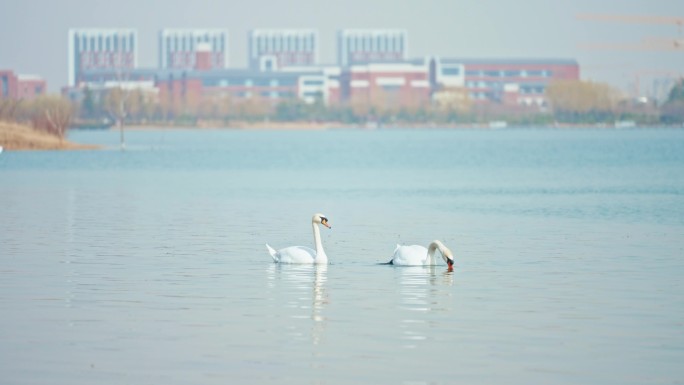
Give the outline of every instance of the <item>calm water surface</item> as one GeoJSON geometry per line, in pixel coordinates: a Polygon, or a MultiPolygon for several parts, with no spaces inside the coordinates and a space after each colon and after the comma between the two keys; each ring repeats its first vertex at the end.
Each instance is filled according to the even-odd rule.
{"type": "Polygon", "coordinates": [[[0,155],[0,375],[2,384],[212,384],[241,383],[534,384],[683,384],[684,376],[684,130],[507,130],[495,131],[400,130],[303,132],[299,131],[168,130],[128,131],[126,152],[118,151],[118,132],[72,132],[72,140],[105,145],[105,150],[76,152],[6,152],[0,155]],[[327,214],[334,229],[322,229],[323,244],[332,263],[328,266],[274,266],[264,246],[313,245],[310,218],[315,211],[327,214]],[[383,267],[397,243],[426,245],[433,239],[440,239],[456,253],[456,269],[383,267]]]}

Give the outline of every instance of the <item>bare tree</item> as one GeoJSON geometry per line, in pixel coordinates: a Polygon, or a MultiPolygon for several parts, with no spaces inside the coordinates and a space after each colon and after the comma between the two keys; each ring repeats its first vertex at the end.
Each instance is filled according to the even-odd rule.
{"type": "Polygon", "coordinates": [[[108,93],[109,101],[106,101],[106,108],[108,112],[118,125],[120,130],[120,144],[121,150],[125,150],[124,128],[125,120],[129,116],[128,100],[130,96],[130,90],[121,84],[129,80],[130,71],[126,62],[125,51],[118,51],[112,59],[112,63],[115,69],[116,80],[119,86],[113,89],[108,93]]]}
{"type": "Polygon", "coordinates": [[[127,100],[130,93],[118,87],[109,89],[104,99],[104,106],[107,112],[116,123],[120,130],[120,140],[121,150],[125,149],[124,130],[124,122],[128,115],[127,100]]]}
{"type": "Polygon", "coordinates": [[[61,142],[64,138],[73,118],[75,110],[71,102],[59,96],[42,96],[30,102],[27,108],[27,113],[34,128],[48,132],[58,137],[61,142]]]}

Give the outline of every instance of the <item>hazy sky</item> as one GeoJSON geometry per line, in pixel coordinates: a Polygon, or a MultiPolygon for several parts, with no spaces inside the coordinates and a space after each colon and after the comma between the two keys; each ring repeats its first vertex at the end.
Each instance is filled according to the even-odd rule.
{"type": "Polygon", "coordinates": [[[321,62],[335,63],[336,31],[343,28],[402,28],[408,30],[409,58],[431,54],[453,57],[486,57],[509,58],[544,57],[574,58],[580,62],[582,78],[607,82],[625,89],[633,85],[638,72],[643,79],[656,73],[673,72],[684,73],[684,51],[646,51],[589,50],[580,46],[587,43],[636,43],[649,38],[684,38],[675,25],[626,24],[577,20],[576,15],[582,13],[602,13],[671,16],[684,17],[684,5],[681,0],[628,1],[624,0],[578,0],[568,1],[534,0],[499,1],[489,0],[468,1],[454,0],[294,0],[287,1],[262,0],[2,0],[0,11],[0,69],[12,69],[19,74],[39,74],[47,79],[50,90],[55,91],[67,83],[67,32],[69,28],[136,28],[138,32],[140,67],[154,67],[157,63],[157,32],[163,28],[227,28],[230,34],[229,60],[232,67],[246,67],[247,31],[253,28],[314,28],[319,30],[321,62]]]}

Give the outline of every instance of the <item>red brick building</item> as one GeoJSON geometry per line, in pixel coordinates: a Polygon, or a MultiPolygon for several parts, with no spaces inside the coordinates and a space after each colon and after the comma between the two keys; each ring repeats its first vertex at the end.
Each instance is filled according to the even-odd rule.
{"type": "Polygon", "coordinates": [[[396,63],[383,63],[359,65],[354,65],[343,69],[340,77],[341,101],[353,104],[364,104],[381,108],[409,108],[423,106],[430,102],[431,93],[429,77],[429,67],[420,63],[398,62],[396,63]]]}
{"type": "Polygon", "coordinates": [[[157,81],[156,86],[159,91],[159,100],[162,107],[170,112],[178,113],[182,113],[184,108],[195,109],[201,100],[203,91],[202,83],[200,79],[193,77],[187,77],[186,75],[176,76],[171,75],[168,79],[157,81]]]}
{"type": "Polygon", "coordinates": [[[13,71],[9,70],[0,70],[0,98],[23,99],[32,99],[38,96],[46,94],[47,90],[47,84],[45,80],[37,76],[31,75],[15,75],[13,71]]]}
{"type": "Polygon", "coordinates": [[[580,66],[575,60],[567,59],[442,59],[439,63],[443,66],[456,63],[462,66],[464,72],[458,75],[463,78],[463,85],[468,91],[470,99],[476,103],[486,103],[495,102],[507,105],[535,106],[543,106],[546,102],[546,89],[549,83],[555,80],[580,80],[580,66]]]}

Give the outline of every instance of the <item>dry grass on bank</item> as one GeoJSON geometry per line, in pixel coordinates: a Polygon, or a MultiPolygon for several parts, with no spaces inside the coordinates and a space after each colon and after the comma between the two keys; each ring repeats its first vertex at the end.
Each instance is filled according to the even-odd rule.
{"type": "Polygon", "coordinates": [[[4,122],[0,122],[0,145],[5,150],[77,150],[96,149],[100,147],[93,145],[85,145],[73,143],[66,140],[61,140],[57,137],[48,133],[35,130],[29,126],[14,123],[4,122]]]}

